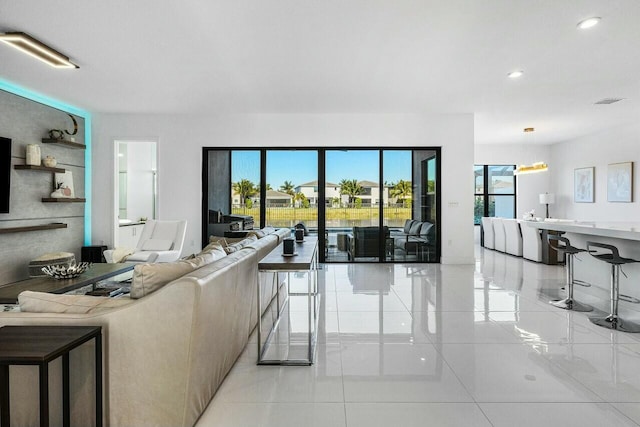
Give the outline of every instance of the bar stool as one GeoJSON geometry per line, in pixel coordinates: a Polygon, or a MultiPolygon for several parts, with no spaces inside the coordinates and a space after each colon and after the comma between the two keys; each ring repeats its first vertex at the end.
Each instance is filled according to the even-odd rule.
{"type": "Polygon", "coordinates": [[[567,297],[560,300],[550,301],[550,304],[562,309],[583,312],[588,312],[593,310],[592,306],[575,301],[573,296],[574,284],[574,270],[573,265],[575,255],[582,252],[586,252],[586,250],[571,246],[569,239],[558,235],[548,234],[547,237],[547,242],[550,246],[552,241],[556,241],[558,245],[553,248],[560,253],[566,255],[565,269],[566,271],[566,283],[567,297]]]}
{"type": "Polygon", "coordinates": [[[610,314],[605,317],[590,317],[590,321],[595,324],[600,326],[625,332],[631,332],[635,333],[640,332],[640,325],[620,319],[618,316],[618,304],[620,299],[627,302],[636,303],[640,302],[638,299],[628,296],[619,294],[619,275],[623,264],[635,263],[639,261],[633,259],[620,257],[618,249],[615,246],[601,243],[591,242],[587,242],[587,249],[589,253],[597,259],[605,262],[611,264],[610,314]]]}

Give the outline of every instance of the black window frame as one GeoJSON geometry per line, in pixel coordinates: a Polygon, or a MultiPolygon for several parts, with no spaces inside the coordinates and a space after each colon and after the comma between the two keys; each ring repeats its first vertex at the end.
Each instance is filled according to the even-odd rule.
{"type": "MultiPolygon", "coordinates": [[[[268,151],[302,150],[302,151],[313,150],[318,151],[318,183],[325,183],[325,185],[319,185],[318,200],[325,200],[324,206],[318,205],[318,235],[324,234],[325,228],[325,214],[326,202],[325,191],[326,185],[325,168],[325,159],[326,151],[339,150],[374,150],[379,152],[379,187],[384,189],[383,151],[419,151],[430,150],[435,152],[436,166],[436,222],[436,243],[434,260],[427,263],[438,263],[441,257],[442,243],[441,237],[442,227],[441,203],[442,173],[442,147],[433,146],[369,147],[329,147],[305,146],[303,147],[202,147],[202,244],[203,248],[208,242],[208,233],[207,228],[209,208],[209,158],[208,153],[212,151],[260,151],[261,155],[260,170],[261,183],[266,183],[266,155],[268,151]]],[[[260,228],[265,227],[266,215],[266,190],[266,185],[260,185],[260,228]]],[[[380,239],[379,258],[377,263],[399,263],[401,261],[387,260],[384,254],[384,239],[380,239]]],[[[320,262],[325,262],[324,239],[319,239],[319,248],[320,262]]],[[[384,214],[383,214],[384,204],[379,202],[379,229],[383,229],[384,214]]],[[[400,263],[416,263],[424,261],[403,261],[400,263]]],[[[228,186],[232,185],[230,178],[228,186]]],[[[353,261],[350,263],[359,263],[359,261],[353,261]]],[[[231,162],[231,155],[228,161],[231,162]]]]}
{"type": "Polygon", "coordinates": [[[517,210],[517,176],[513,174],[513,193],[493,193],[489,192],[489,168],[500,167],[511,167],[515,172],[517,165],[511,164],[474,164],[474,225],[481,225],[481,217],[490,217],[489,212],[489,203],[490,197],[499,197],[504,196],[509,197],[513,197],[513,210],[511,218],[515,218],[517,210]],[[475,192],[475,169],[482,166],[483,174],[483,192],[475,192]],[[482,197],[483,201],[483,212],[476,222],[475,217],[475,199],[478,197],[482,197]]]}

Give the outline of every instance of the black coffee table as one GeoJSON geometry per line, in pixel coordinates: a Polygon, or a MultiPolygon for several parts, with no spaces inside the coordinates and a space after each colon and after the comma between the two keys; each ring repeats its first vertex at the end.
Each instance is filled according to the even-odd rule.
{"type": "Polygon", "coordinates": [[[85,272],[76,278],[70,279],[57,280],[47,276],[32,278],[4,285],[0,287],[0,304],[16,304],[20,293],[27,290],[32,291],[45,292],[58,294],[62,294],[121,274],[133,270],[135,263],[95,263],[85,272]]]}

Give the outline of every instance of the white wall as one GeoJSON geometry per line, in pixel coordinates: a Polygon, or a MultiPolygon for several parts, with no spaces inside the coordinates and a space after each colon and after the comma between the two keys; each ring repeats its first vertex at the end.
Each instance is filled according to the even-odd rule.
{"type": "Polygon", "coordinates": [[[563,217],[579,220],[610,221],[626,221],[637,222],[640,218],[640,189],[635,178],[633,188],[633,203],[613,203],[607,201],[607,164],[634,161],[634,176],[638,176],[640,164],[640,124],[634,124],[610,129],[603,132],[552,145],[551,151],[553,162],[555,166],[553,177],[554,190],[556,194],[557,209],[563,217]],[[595,167],[595,203],[573,203],[574,168],[595,167]]]}
{"type": "MultiPolygon", "coordinates": [[[[531,174],[519,175],[516,180],[516,217],[521,218],[523,214],[535,208],[537,216],[544,217],[546,209],[544,205],[539,205],[539,194],[555,191],[552,185],[553,172],[558,169],[558,165],[551,161],[551,146],[545,145],[515,144],[484,144],[475,146],[475,164],[511,164],[515,165],[524,164],[528,165],[538,161],[545,161],[549,166],[549,171],[531,174]]],[[[550,217],[561,217],[558,207],[550,204],[550,217]]]]}
{"type": "Polygon", "coordinates": [[[112,244],[111,227],[113,220],[113,148],[113,140],[143,139],[158,140],[158,191],[159,219],[187,219],[189,223],[185,243],[185,253],[198,252],[201,239],[202,186],[201,181],[202,147],[368,146],[442,147],[442,263],[473,263],[473,203],[471,195],[473,190],[473,118],[471,114],[449,115],[369,115],[347,114],[267,114],[211,116],[206,117],[149,115],[96,114],[93,123],[93,150],[94,196],[92,220],[94,243],[112,244]],[[110,195],[103,198],[99,194],[110,195]]]}

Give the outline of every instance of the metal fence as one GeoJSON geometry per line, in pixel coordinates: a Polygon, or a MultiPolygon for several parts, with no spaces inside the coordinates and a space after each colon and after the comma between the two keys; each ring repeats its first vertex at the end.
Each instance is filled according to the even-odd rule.
{"type": "MultiPolygon", "coordinates": [[[[358,226],[377,226],[379,222],[379,207],[327,207],[325,212],[327,228],[340,228],[358,226]]],[[[292,227],[296,224],[302,222],[310,228],[318,228],[318,207],[305,208],[287,207],[266,207],[266,224],[279,227],[292,227]]],[[[411,218],[411,208],[398,206],[383,207],[383,216],[385,225],[392,227],[402,227],[406,219],[411,218]]],[[[242,206],[234,206],[231,214],[248,215],[253,216],[255,223],[259,225],[260,215],[260,209],[258,205],[250,208],[242,206]]]]}

